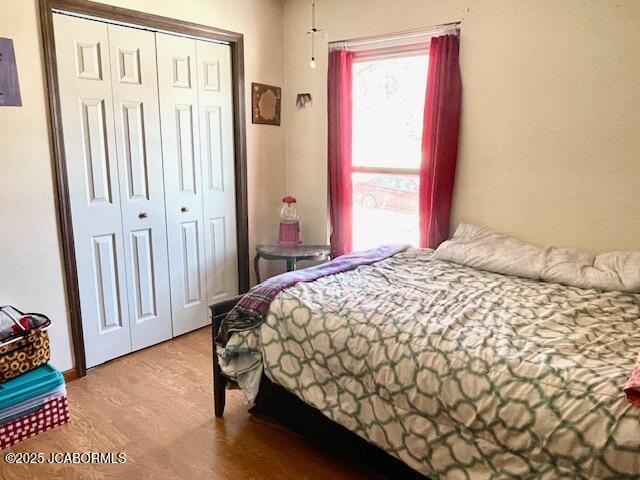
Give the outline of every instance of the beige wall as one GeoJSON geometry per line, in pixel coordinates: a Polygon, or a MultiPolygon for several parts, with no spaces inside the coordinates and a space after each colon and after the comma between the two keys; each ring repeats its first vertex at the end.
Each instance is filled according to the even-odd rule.
{"type": "MultiPolygon", "coordinates": [[[[247,124],[249,176],[249,217],[251,245],[275,240],[278,202],[285,192],[297,195],[303,219],[303,235],[306,243],[326,241],[326,41],[407,30],[460,19],[465,8],[470,7],[462,27],[461,63],[464,93],[459,165],[453,215],[455,221],[473,222],[514,234],[535,243],[572,246],[597,252],[612,249],[640,249],[640,94],[637,89],[640,67],[640,3],[633,0],[486,0],[482,2],[421,0],[318,0],[318,25],[326,32],[318,38],[318,69],[308,68],[309,1],[285,0],[283,9],[281,0],[184,0],[175,2],[150,0],[109,0],[113,4],[245,33],[247,96],[250,81],[284,85],[282,128],[247,124]],[[295,110],[295,93],[312,92],[314,108],[295,110]]],[[[12,303],[51,315],[55,323],[51,333],[54,363],[63,370],[72,367],[72,361],[55,206],[36,0],[0,1],[0,35],[14,39],[23,100],[22,108],[0,108],[0,304],[12,303]]]]}
{"type": "MultiPolygon", "coordinates": [[[[0,6],[0,36],[14,38],[23,103],[21,108],[0,108],[0,304],[11,303],[33,311],[41,311],[52,317],[54,324],[51,333],[53,362],[62,370],[70,369],[73,363],[69,336],[68,317],[64,290],[59,237],[55,212],[53,178],[47,126],[47,114],[36,0],[1,1],[0,6]]],[[[169,1],[145,0],[111,0],[106,3],[231,30],[245,34],[245,71],[247,98],[251,81],[279,85],[284,83],[283,56],[283,21],[281,0],[191,0],[169,1]]],[[[249,222],[252,251],[254,243],[274,241],[276,234],[277,208],[284,191],[284,127],[252,125],[249,120],[247,127],[249,190],[249,222]]],[[[246,114],[250,120],[250,100],[246,114]]]]}
{"type": "Polygon", "coordinates": [[[317,2],[317,26],[324,31],[317,44],[318,69],[308,68],[310,44],[305,34],[309,27],[310,9],[308,1],[287,0],[285,4],[285,95],[284,114],[288,121],[286,147],[288,192],[299,197],[305,241],[318,242],[326,241],[326,42],[413,29],[459,20],[468,6],[461,32],[461,65],[463,84],[463,104],[459,159],[453,214],[453,222],[472,222],[513,234],[541,245],[562,245],[598,252],[615,249],[640,249],[640,2],[635,0],[491,0],[475,1],[403,0],[321,0],[317,2]],[[298,111],[295,107],[295,94],[312,92],[314,108],[298,111]]]}

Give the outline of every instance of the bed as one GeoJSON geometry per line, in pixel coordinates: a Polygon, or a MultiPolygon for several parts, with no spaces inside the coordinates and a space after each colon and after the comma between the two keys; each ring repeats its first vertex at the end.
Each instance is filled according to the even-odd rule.
{"type": "MultiPolygon", "coordinates": [[[[382,260],[285,288],[273,298],[261,323],[233,333],[217,350],[221,369],[241,384],[249,401],[254,401],[266,379],[323,415],[429,479],[640,479],[640,409],[627,401],[623,389],[640,353],[640,297],[632,293],[581,288],[493,272],[441,259],[432,249],[407,249],[382,260]],[[225,349],[237,355],[225,357],[225,349]]],[[[218,400],[221,382],[218,369],[218,400]]]]}

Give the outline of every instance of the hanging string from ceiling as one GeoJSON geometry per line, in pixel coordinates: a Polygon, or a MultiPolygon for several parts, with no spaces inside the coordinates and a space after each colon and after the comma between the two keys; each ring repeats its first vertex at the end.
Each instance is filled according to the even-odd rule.
{"type": "Polygon", "coordinates": [[[311,35],[311,57],[309,65],[312,69],[316,69],[315,52],[315,35],[320,31],[316,25],[315,4],[315,0],[313,0],[311,8],[311,29],[306,33],[311,35]]]}

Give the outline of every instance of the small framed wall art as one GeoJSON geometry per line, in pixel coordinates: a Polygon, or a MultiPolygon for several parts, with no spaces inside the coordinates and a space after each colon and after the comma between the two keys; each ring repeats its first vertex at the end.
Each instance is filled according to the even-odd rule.
{"type": "Polygon", "coordinates": [[[308,107],[312,107],[313,105],[312,97],[310,93],[299,93],[298,95],[297,93],[296,103],[296,107],[299,109],[303,109],[308,107]]]}
{"type": "Polygon", "coordinates": [[[281,120],[281,88],[279,87],[256,83],[252,83],[252,123],[257,124],[264,124],[280,126],[281,120]]]}

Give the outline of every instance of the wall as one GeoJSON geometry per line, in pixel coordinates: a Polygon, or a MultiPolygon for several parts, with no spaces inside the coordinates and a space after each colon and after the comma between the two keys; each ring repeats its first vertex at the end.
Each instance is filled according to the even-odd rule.
{"type": "Polygon", "coordinates": [[[310,1],[287,0],[285,4],[285,99],[287,171],[287,192],[299,197],[305,241],[322,242],[327,240],[326,215],[326,72],[327,42],[401,31],[460,20],[465,10],[461,36],[461,65],[463,84],[463,98],[459,156],[452,222],[472,222],[512,234],[541,245],[561,245],[597,252],[616,249],[640,250],[640,94],[637,84],[640,72],[640,2],[633,0],[494,0],[474,1],[398,0],[317,0],[317,25],[323,31],[316,44],[317,70],[309,69],[310,43],[305,33],[310,27],[310,1]],[[295,107],[295,94],[312,92],[314,108],[298,111],[295,107]]]}
{"type": "MultiPolygon", "coordinates": [[[[23,104],[21,108],[0,108],[0,304],[11,303],[32,311],[45,312],[54,322],[51,332],[53,363],[64,371],[73,366],[59,236],[55,211],[52,160],[50,150],[44,79],[36,0],[21,0],[17,2],[0,1],[0,35],[14,39],[23,104]]],[[[277,209],[285,187],[284,127],[251,125],[250,81],[283,86],[284,72],[282,52],[283,42],[282,0],[190,0],[159,2],[155,0],[112,0],[106,3],[240,32],[245,35],[245,73],[247,100],[247,137],[249,192],[249,233],[252,253],[255,243],[275,241],[277,222],[277,209]]]]}
{"type": "MultiPolygon", "coordinates": [[[[282,128],[247,124],[249,180],[249,216],[251,251],[256,243],[275,241],[278,203],[284,192],[298,196],[303,220],[303,239],[308,243],[326,241],[326,41],[408,30],[460,19],[465,8],[470,7],[463,23],[461,62],[464,90],[462,127],[453,220],[479,223],[539,243],[572,246],[597,252],[612,249],[640,249],[640,96],[636,85],[640,72],[640,3],[633,0],[518,0],[453,1],[419,0],[318,0],[318,26],[324,30],[317,44],[318,69],[309,70],[309,1],[285,0],[284,15],[281,0],[183,0],[179,2],[158,2],[154,0],[109,0],[112,4],[245,33],[247,97],[251,80],[284,86],[282,128]],[[312,92],[315,107],[299,111],[295,109],[295,93],[312,92]]],[[[73,366],[57,224],[36,0],[0,3],[0,35],[14,39],[24,107],[0,109],[0,304],[11,303],[48,314],[55,320],[51,333],[54,363],[63,370],[73,366]]]]}

